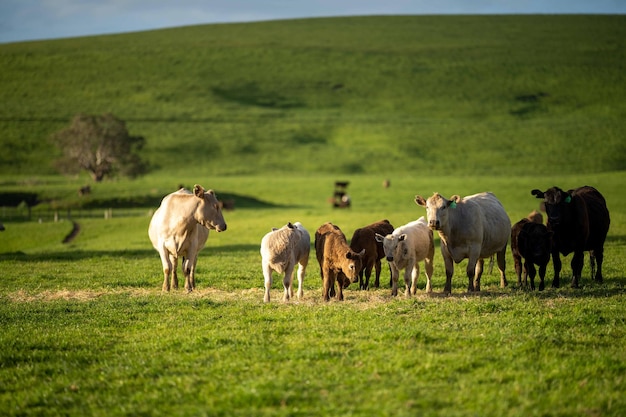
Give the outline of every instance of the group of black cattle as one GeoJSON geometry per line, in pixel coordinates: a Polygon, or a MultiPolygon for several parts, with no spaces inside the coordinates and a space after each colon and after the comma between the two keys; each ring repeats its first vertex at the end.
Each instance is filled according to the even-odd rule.
{"type": "Polygon", "coordinates": [[[519,280],[521,269],[521,258],[524,258],[524,284],[527,276],[531,278],[531,288],[534,290],[535,264],[539,266],[540,290],[544,290],[544,277],[551,256],[554,267],[554,278],[552,287],[560,287],[560,273],[562,265],[559,254],[567,255],[573,252],[573,258],[571,262],[572,276],[571,286],[575,288],[579,286],[584,262],[584,251],[590,251],[591,277],[597,282],[603,282],[602,267],[604,255],[604,244],[610,224],[609,212],[603,195],[590,185],[566,191],[554,186],[544,192],[537,189],[531,191],[531,194],[543,200],[548,218],[545,226],[541,223],[534,222],[525,218],[513,226],[511,242],[516,271],[519,280]]]}

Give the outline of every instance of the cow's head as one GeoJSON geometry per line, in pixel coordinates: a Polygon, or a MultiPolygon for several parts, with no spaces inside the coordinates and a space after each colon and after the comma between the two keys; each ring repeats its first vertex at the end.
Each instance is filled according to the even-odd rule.
{"type": "Polygon", "coordinates": [[[365,248],[358,253],[351,250],[348,250],[345,255],[345,259],[341,267],[342,271],[351,282],[354,283],[358,281],[359,275],[363,265],[363,258],[365,254],[365,248]]]}
{"type": "Polygon", "coordinates": [[[402,234],[398,235],[390,234],[383,236],[377,233],[375,237],[376,241],[383,244],[384,251],[387,261],[392,262],[397,258],[401,257],[405,257],[408,253],[408,249],[405,242],[406,242],[407,234],[402,234]]]}
{"type": "Polygon", "coordinates": [[[222,214],[221,207],[213,190],[205,191],[203,187],[196,184],[194,187],[194,195],[201,200],[198,206],[198,210],[196,212],[196,220],[209,229],[213,229],[219,232],[226,231],[227,226],[222,214]]]}
{"type": "Polygon", "coordinates": [[[429,227],[434,230],[442,230],[443,225],[447,224],[448,209],[454,209],[461,198],[457,195],[452,196],[449,200],[445,198],[438,193],[435,193],[426,200],[417,194],[415,198],[415,203],[426,208],[428,223],[429,227]]]}
{"type": "Polygon", "coordinates": [[[537,189],[532,190],[531,194],[538,198],[543,200],[542,202],[545,208],[548,218],[548,224],[554,226],[558,226],[559,224],[568,222],[572,212],[572,196],[570,192],[566,192],[557,187],[553,187],[543,192],[537,189]]]}

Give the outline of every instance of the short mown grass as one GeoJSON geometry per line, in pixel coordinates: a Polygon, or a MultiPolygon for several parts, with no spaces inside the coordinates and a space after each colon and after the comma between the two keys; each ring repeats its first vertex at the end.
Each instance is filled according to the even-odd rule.
{"type": "MultiPolygon", "coordinates": [[[[416,298],[392,297],[387,287],[388,269],[383,267],[383,288],[364,291],[348,288],[345,302],[322,302],[319,269],[312,250],[302,301],[281,302],[281,278],[275,275],[271,304],[264,304],[259,248],[261,238],[271,227],[298,220],[313,233],[320,224],[331,219],[350,237],[355,228],[384,217],[398,225],[425,214],[412,200],[413,195],[433,192],[469,194],[479,187],[496,192],[513,222],[538,206],[528,190],[557,183],[566,187],[583,182],[583,177],[523,178],[445,178],[397,179],[385,190],[375,176],[352,176],[353,206],[350,210],[333,210],[325,199],[332,190],[332,177],[272,179],[260,177],[216,178],[206,186],[237,192],[264,200],[275,186],[284,192],[271,194],[275,208],[244,208],[224,213],[229,229],[221,234],[212,233],[198,263],[198,290],[188,295],[182,290],[162,294],[160,262],[147,237],[148,213],[127,217],[74,219],[81,224],[81,233],[67,245],[59,242],[71,228],[70,222],[9,222],[0,243],[3,278],[0,282],[0,410],[7,415],[365,415],[620,415],[624,413],[626,318],[626,264],[621,257],[626,246],[626,200],[620,195],[624,173],[612,173],[592,178],[607,198],[613,221],[606,244],[605,283],[591,283],[588,265],[584,268],[582,289],[561,288],[532,293],[516,288],[511,255],[507,255],[508,288],[500,289],[497,273],[484,275],[481,294],[465,293],[464,262],[457,266],[451,296],[441,294],[445,278],[440,252],[435,255],[434,295],[425,294],[422,276],[416,298]],[[299,195],[290,192],[298,183],[307,185],[299,195]]],[[[564,273],[568,275],[570,256],[564,260],[564,273]]]]}

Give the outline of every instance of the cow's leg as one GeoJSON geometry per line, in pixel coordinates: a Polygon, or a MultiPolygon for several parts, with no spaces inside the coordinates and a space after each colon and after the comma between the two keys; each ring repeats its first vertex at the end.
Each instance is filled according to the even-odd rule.
{"type": "MultiPolygon", "coordinates": [[[[170,254],[171,274],[170,272],[171,278],[171,288],[177,290],[178,288],[178,278],[177,274],[178,262],[178,258],[170,254]]],[[[183,268],[184,266],[184,261],[183,263],[183,268]]]]}
{"type": "Polygon", "coordinates": [[[593,275],[593,279],[597,282],[599,283],[603,282],[602,270],[603,258],[603,246],[599,246],[601,247],[595,249],[593,252],[596,262],[597,266],[597,270],[595,271],[595,275],[593,275]]]}
{"type": "Polygon", "coordinates": [[[393,296],[397,296],[398,285],[397,284],[399,275],[399,271],[396,265],[395,264],[390,262],[389,264],[391,271],[391,289],[392,287],[391,295],[393,296]]]}
{"type": "Polygon", "coordinates": [[[298,281],[298,286],[297,297],[299,300],[304,297],[303,296],[303,283],[305,275],[306,267],[307,266],[306,262],[303,261],[299,263],[297,275],[298,281]]]}
{"type": "Polygon", "coordinates": [[[270,303],[270,291],[272,284],[272,269],[268,263],[267,265],[264,261],[262,265],[262,266],[264,278],[264,286],[265,290],[264,295],[264,302],[268,303],[269,301],[270,303]]]}
{"type": "Polygon", "coordinates": [[[444,293],[449,294],[453,291],[451,291],[451,286],[452,278],[454,271],[454,264],[452,259],[451,256],[447,256],[443,254],[445,266],[446,276],[446,282],[444,288],[444,293]]]}
{"type": "Polygon", "coordinates": [[[571,264],[572,271],[573,273],[571,285],[572,288],[579,288],[579,282],[581,279],[582,270],[584,263],[584,251],[580,250],[575,252],[572,259],[571,264]]]}
{"type": "Polygon", "coordinates": [[[338,301],[342,301],[344,300],[343,291],[343,286],[342,282],[338,281],[337,280],[337,285],[338,289],[336,297],[338,301]]]}
{"type": "Polygon", "coordinates": [[[530,286],[531,290],[535,290],[535,281],[534,281],[536,274],[536,270],[533,262],[526,259],[525,262],[524,267],[527,272],[527,274],[530,278],[530,286]]]}
{"type": "MultiPolygon", "coordinates": [[[[522,288],[522,257],[516,254],[513,254],[514,266],[517,278],[518,288],[522,288]]],[[[525,281],[524,283],[524,287],[526,287],[527,283],[525,281]]]]}
{"type": "Polygon", "coordinates": [[[506,250],[507,246],[505,245],[503,249],[497,253],[497,260],[498,266],[500,273],[500,286],[501,288],[505,288],[508,284],[505,271],[506,269],[506,250]]]}
{"type": "Polygon", "coordinates": [[[369,290],[370,288],[370,278],[372,275],[372,270],[374,267],[374,265],[370,265],[362,269],[366,270],[365,271],[365,285],[363,289],[365,290],[369,290]]]}
{"type": "Polygon", "coordinates": [[[553,289],[554,288],[559,288],[560,286],[560,273],[562,266],[562,264],[558,250],[553,250],[552,255],[554,271],[554,276],[552,284],[553,289]]]}
{"type": "Polygon", "coordinates": [[[544,280],[546,272],[547,266],[547,262],[546,264],[540,265],[539,268],[539,279],[540,277],[539,291],[543,291],[545,287],[544,280]]]}
{"type": "Polygon", "coordinates": [[[433,262],[432,255],[433,255],[431,252],[430,257],[428,257],[424,260],[425,264],[425,271],[427,280],[426,287],[425,289],[427,293],[432,293],[432,288],[431,281],[433,273],[433,262]]]}
{"type": "Polygon", "coordinates": [[[290,300],[293,296],[293,291],[292,287],[293,279],[293,273],[295,265],[291,264],[285,269],[285,273],[283,279],[283,284],[284,290],[283,301],[285,302],[290,300]]]}
{"type": "Polygon", "coordinates": [[[470,273],[469,262],[468,265],[468,282],[469,280],[468,289],[469,292],[474,291],[480,291],[480,281],[484,265],[484,259],[480,258],[475,260],[475,264],[473,270],[474,275],[472,280],[470,273]]]}
{"type": "Polygon", "coordinates": [[[374,286],[375,288],[379,288],[380,284],[381,264],[380,258],[375,261],[375,279],[374,286]]]}
{"type": "Polygon", "coordinates": [[[323,273],[323,297],[324,301],[329,301],[330,299],[331,287],[334,291],[335,278],[334,274],[332,274],[329,268],[324,268],[323,273]]]}
{"type": "Polygon", "coordinates": [[[190,258],[186,258],[183,264],[183,270],[185,278],[185,284],[184,286],[187,292],[192,292],[194,288],[195,284],[194,279],[194,275],[193,260],[190,258]]]}
{"type": "MultiPolygon", "coordinates": [[[[406,291],[406,296],[413,295],[415,295],[417,291],[417,283],[420,271],[419,264],[420,263],[416,262],[411,270],[411,281],[410,294],[409,291],[409,287],[407,282],[407,286],[406,291]]],[[[408,270],[410,268],[407,268],[407,272],[408,270]]]]}
{"type": "Polygon", "coordinates": [[[172,265],[169,254],[164,253],[160,253],[162,263],[162,267],[164,279],[162,286],[162,291],[170,291],[170,275],[172,272],[172,265]]]}

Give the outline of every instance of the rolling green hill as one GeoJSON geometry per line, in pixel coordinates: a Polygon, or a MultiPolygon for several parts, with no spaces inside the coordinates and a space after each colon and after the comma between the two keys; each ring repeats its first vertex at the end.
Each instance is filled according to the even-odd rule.
{"type": "Polygon", "coordinates": [[[0,174],[41,175],[53,173],[50,162],[56,151],[45,140],[53,132],[67,125],[74,114],[111,112],[126,121],[131,133],[147,137],[145,153],[155,172],[171,174],[218,175],[327,172],[341,174],[405,172],[420,175],[502,175],[593,173],[626,170],[626,71],[626,16],[396,16],[315,19],[199,26],[127,34],[0,45],[0,145],[0,174]]]}

